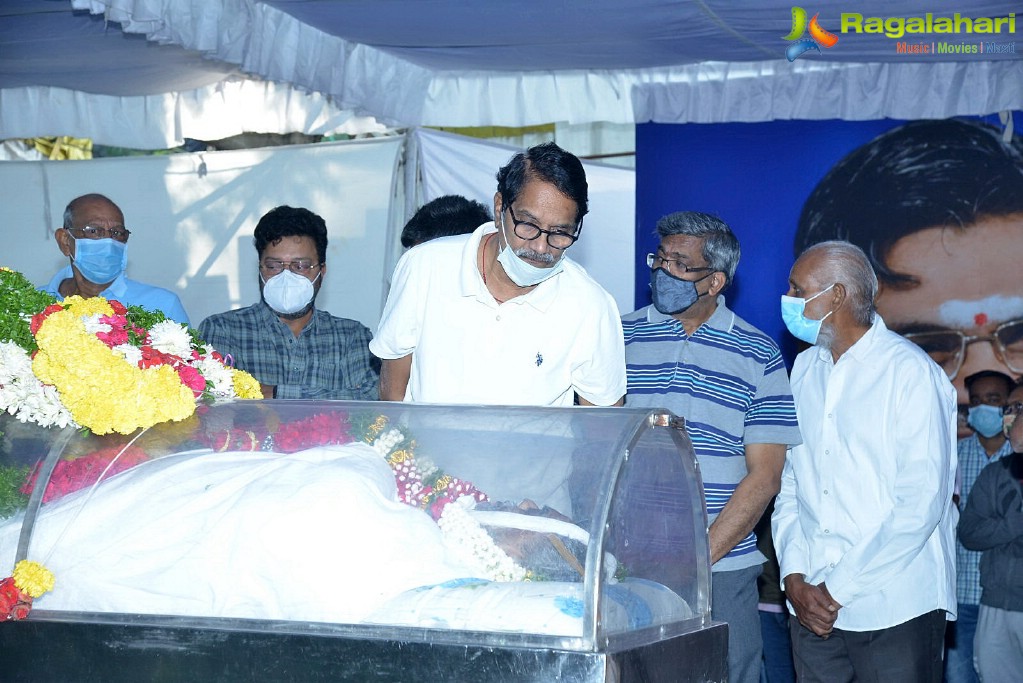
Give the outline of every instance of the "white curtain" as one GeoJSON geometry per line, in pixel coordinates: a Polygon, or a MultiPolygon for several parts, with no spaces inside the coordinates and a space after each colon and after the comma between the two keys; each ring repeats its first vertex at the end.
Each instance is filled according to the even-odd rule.
{"type": "Polygon", "coordinates": [[[201,140],[217,140],[246,132],[269,133],[300,132],[313,135],[346,133],[351,135],[385,131],[385,127],[370,117],[361,117],[340,109],[326,96],[317,92],[307,92],[289,85],[246,78],[234,77],[215,84],[192,90],[149,95],[127,96],[102,95],[54,87],[0,88],[0,139],[42,137],[65,135],[90,138],[99,144],[140,149],[165,149],[181,145],[186,137],[201,140]]]}

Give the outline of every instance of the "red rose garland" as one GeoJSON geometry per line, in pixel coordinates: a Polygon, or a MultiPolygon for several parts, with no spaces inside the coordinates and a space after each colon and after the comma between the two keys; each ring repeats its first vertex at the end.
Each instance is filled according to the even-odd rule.
{"type": "Polygon", "coordinates": [[[30,613],[33,598],[19,589],[15,584],[15,578],[11,576],[0,581],[0,620],[22,620],[30,613]]]}

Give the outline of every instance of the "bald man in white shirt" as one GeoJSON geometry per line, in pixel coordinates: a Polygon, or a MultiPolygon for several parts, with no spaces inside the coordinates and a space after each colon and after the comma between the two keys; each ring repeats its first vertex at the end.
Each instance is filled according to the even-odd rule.
{"type": "Polygon", "coordinates": [[[773,517],[774,540],[790,610],[798,619],[790,621],[797,678],[801,681],[941,681],[944,622],[955,618],[955,529],[957,517],[952,500],[956,463],[956,394],[946,375],[920,348],[889,330],[873,308],[878,281],[863,251],[848,242],[823,242],[804,251],[791,270],[788,293],[782,300],[782,316],[793,335],[812,345],[795,360],[791,381],[803,443],[790,449],[773,517]]]}

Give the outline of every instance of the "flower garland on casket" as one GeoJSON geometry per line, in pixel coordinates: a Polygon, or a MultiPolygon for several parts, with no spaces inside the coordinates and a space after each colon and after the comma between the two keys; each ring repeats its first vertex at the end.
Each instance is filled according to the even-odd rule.
{"type": "Polygon", "coordinates": [[[463,563],[474,568],[481,577],[496,581],[514,581],[531,580],[537,577],[514,561],[469,513],[476,503],[488,501],[488,496],[472,483],[444,472],[429,460],[415,456],[416,442],[402,428],[390,427],[386,416],[350,416],[340,410],[281,424],[275,431],[263,427],[233,428],[208,435],[210,445],[215,451],[242,450],[271,450],[282,453],[292,453],[316,446],[347,443],[357,440],[367,443],[388,463],[394,476],[399,500],[429,514],[437,523],[452,553],[463,563]]]}
{"type": "MultiPolygon", "coordinates": [[[[21,273],[0,266],[0,410],[42,427],[82,427],[96,434],[129,434],[162,422],[183,420],[194,414],[198,399],[261,398],[259,383],[249,374],[227,366],[220,355],[201,341],[193,330],[156,312],[99,297],[87,298],[72,296],[59,303],[54,296],[37,290],[21,273]]],[[[38,563],[19,561],[13,576],[0,582],[0,618],[21,618],[38,595],[52,585],[52,576],[38,563]]]]}
{"type": "MultiPolygon", "coordinates": [[[[195,438],[215,452],[270,451],[286,456],[309,448],[360,441],[369,445],[388,463],[394,476],[398,498],[401,502],[424,511],[437,522],[447,547],[463,563],[474,568],[479,577],[497,581],[519,581],[537,578],[508,555],[469,513],[476,503],[490,500],[487,495],[472,483],[446,473],[427,460],[415,456],[416,442],[401,428],[390,426],[386,416],[366,414],[352,416],[347,411],[334,410],[279,424],[272,418],[257,423],[209,430],[199,427],[195,438]]],[[[123,447],[105,447],[79,457],[59,460],[44,492],[43,501],[50,502],[94,485],[102,479],[154,458],[136,444],[123,447]]],[[[23,618],[28,612],[34,595],[14,582],[21,573],[33,577],[23,585],[34,590],[45,584],[46,569],[32,562],[0,585],[0,620],[23,618]]],[[[37,471],[31,471],[21,484],[20,492],[27,497],[36,483],[37,471]]]]}
{"type": "Polygon", "coordinates": [[[0,407],[24,422],[34,422],[44,427],[78,425],[98,434],[116,433],[127,434],[161,422],[183,420],[194,413],[197,398],[261,398],[258,382],[249,374],[225,365],[222,357],[186,326],[168,319],[164,314],[100,298],[67,297],[63,302],[42,299],[23,275],[7,269],[0,269],[0,407]]]}

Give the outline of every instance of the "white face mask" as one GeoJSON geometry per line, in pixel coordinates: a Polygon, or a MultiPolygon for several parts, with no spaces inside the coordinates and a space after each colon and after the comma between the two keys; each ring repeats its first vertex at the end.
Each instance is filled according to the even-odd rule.
{"type": "Polygon", "coordinates": [[[561,272],[563,265],[564,254],[562,253],[551,267],[544,268],[535,266],[516,255],[510,246],[505,229],[505,221],[501,218],[501,229],[505,245],[500,251],[497,259],[501,264],[509,278],[520,287],[526,287],[536,285],[548,279],[561,272]]]}
{"type": "MultiPolygon", "coordinates": [[[[298,313],[308,306],[312,302],[315,292],[313,281],[288,269],[283,270],[267,280],[263,280],[264,284],[262,295],[264,300],[270,308],[279,314],[286,315],[298,313]]],[[[315,279],[320,279],[321,271],[315,279]]]]}

